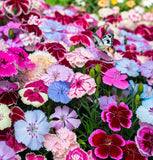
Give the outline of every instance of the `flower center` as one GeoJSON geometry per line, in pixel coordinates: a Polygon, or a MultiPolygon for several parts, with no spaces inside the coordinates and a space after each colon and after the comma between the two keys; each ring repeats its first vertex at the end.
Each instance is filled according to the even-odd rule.
{"type": "Polygon", "coordinates": [[[0,113],[0,121],[2,121],[4,116],[4,115],[0,113]]]}
{"type": "Polygon", "coordinates": [[[39,89],[38,88],[34,88],[34,92],[39,93],[39,89]]]}
{"type": "Polygon", "coordinates": [[[37,138],[37,134],[39,126],[38,128],[37,126],[36,123],[37,125],[37,120],[33,123],[29,123],[29,126],[27,127],[27,131],[30,136],[32,136],[32,138],[35,137],[37,138]]]}

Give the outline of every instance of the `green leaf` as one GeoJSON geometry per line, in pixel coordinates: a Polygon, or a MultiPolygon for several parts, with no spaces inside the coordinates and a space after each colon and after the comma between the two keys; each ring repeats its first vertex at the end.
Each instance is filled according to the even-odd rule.
{"type": "Polygon", "coordinates": [[[101,82],[101,76],[99,74],[96,79],[96,83],[99,85],[101,82]]]}
{"type": "Polygon", "coordinates": [[[74,51],[75,49],[74,45],[71,45],[70,50],[70,52],[74,51]]]}
{"type": "Polygon", "coordinates": [[[100,73],[102,67],[103,66],[98,64],[95,66],[95,70],[99,73],[100,73]]]}
{"type": "Polygon", "coordinates": [[[17,6],[15,6],[14,11],[15,16],[17,13],[17,6]]]}
{"type": "Polygon", "coordinates": [[[91,68],[89,72],[89,75],[93,78],[95,78],[95,72],[93,68],[91,68]]]}
{"type": "Polygon", "coordinates": [[[12,38],[14,33],[12,28],[11,30],[10,28],[8,35],[9,33],[8,37],[9,35],[9,39],[11,39],[12,38]]]}

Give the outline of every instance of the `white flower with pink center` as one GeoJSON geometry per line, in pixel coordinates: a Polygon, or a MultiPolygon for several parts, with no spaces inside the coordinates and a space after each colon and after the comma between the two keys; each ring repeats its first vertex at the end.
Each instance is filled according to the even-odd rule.
{"type": "Polygon", "coordinates": [[[141,20],[141,15],[137,12],[134,10],[132,9],[128,11],[128,16],[130,19],[131,21],[132,19],[132,22],[135,22],[133,23],[138,22],[141,20]]]}
{"type": "Polygon", "coordinates": [[[70,89],[69,93],[68,94],[69,98],[79,98],[83,96],[87,93],[88,95],[92,95],[94,92],[95,94],[96,88],[95,89],[96,85],[95,80],[88,75],[87,74],[83,74],[79,72],[78,72],[76,73],[75,73],[73,78],[71,82],[70,89]]]}
{"type": "Polygon", "coordinates": [[[81,67],[80,68],[84,66],[86,62],[93,59],[94,58],[93,54],[92,54],[83,47],[79,47],[81,48],[76,48],[75,50],[71,52],[66,54],[66,58],[70,64],[73,68],[77,67],[81,67]]]}
{"type": "Polygon", "coordinates": [[[6,105],[0,104],[0,130],[2,130],[6,128],[11,127],[11,118],[9,116],[11,112],[10,110],[6,105]]]}

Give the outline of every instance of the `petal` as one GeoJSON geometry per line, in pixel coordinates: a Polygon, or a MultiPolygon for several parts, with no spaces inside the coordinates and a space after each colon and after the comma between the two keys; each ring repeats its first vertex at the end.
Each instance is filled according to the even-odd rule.
{"type": "Polygon", "coordinates": [[[96,130],[90,135],[89,140],[88,140],[91,146],[95,146],[95,147],[105,143],[107,140],[107,135],[105,131],[98,129],[96,130]]]}
{"type": "Polygon", "coordinates": [[[110,145],[110,157],[114,159],[121,159],[123,155],[123,152],[121,148],[117,146],[113,145],[110,145]]]}
{"type": "Polygon", "coordinates": [[[121,135],[117,134],[112,134],[111,136],[111,140],[113,145],[122,146],[126,145],[125,144],[125,141],[121,135]]]}
{"type": "Polygon", "coordinates": [[[66,120],[65,123],[66,127],[71,130],[75,129],[79,127],[81,123],[81,120],[72,118],[70,118],[66,120]]]}
{"type": "Polygon", "coordinates": [[[50,123],[51,127],[56,129],[57,130],[65,126],[64,125],[64,124],[62,120],[52,120],[50,123]]]}
{"type": "Polygon", "coordinates": [[[130,128],[132,123],[132,121],[124,117],[121,117],[119,118],[121,126],[126,128],[130,128]]]}
{"type": "Polygon", "coordinates": [[[109,149],[108,145],[101,145],[100,147],[96,148],[94,152],[96,156],[100,158],[105,159],[107,158],[109,153],[109,149]]]}

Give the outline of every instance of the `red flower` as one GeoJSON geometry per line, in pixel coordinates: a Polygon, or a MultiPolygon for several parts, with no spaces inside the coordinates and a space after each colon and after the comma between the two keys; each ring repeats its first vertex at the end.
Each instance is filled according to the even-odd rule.
{"type": "Polygon", "coordinates": [[[123,156],[122,160],[147,160],[148,158],[147,157],[143,157],[140,153],[137,147],[135,142],[133,141],[128,140],[127,142],[126,140],[126,145],[122,148],[123,152],[123,156]]]}
{"type": "Polygon", "coordinates": [[[86,46],[90,46],[92,42],[92,32],[90,31],[83,31],[81,32],[76,35],[71,36],[69,39],[72,43],[73,45],[77,45],[77,44],[81,43],[86,46]]]}
{"type": "Polygon", "coordinates": [[[72,18],[69,16],[60,14],[57,10],[55,13],[55,19],[63,25],[68,25],[66,24],[72,23],[72,18]]]}
{"type": "Polygon", "coordinates": [[[117,134],[107,135],[105,131],[98,129],[96,130],[91,134],[89,138],[89,142],[91,146],[96,147],[94,151],[94,153],[96,156],[97,157],[102,158],[100,159],[105,159],[110,155],[111,158],[116,159],[121,159],[123,155],[123,151],[122,150],[119,146],[123,146],[125,145],[125,141],[124,141],[123,137],[117,134]]]}
{"type": "Polygon", "coordinates": [[[4,7],[7,12],[12,15],[18,16],[22,14],[22,13],[26,14],[28,13],[30,8],[31,8],[31,0],[8,0],[4,2],[4,7]]]}
{"type": "Polygon", "coordinates": [[[123,57],[130,59],[132,59],[136,61],[137,61],[137,56],[142,55],[140,53],[136,51],[136,47],[135,44],[130,44],[132,45],[126,45],[126,50],[124,53],[122,50],[121,55],[123,55],[123,57]]]}
{"type": "Polygon", "coordinates": [[[101,117],[104,122],[108,122],[109,124],[109,128],[114,131],[120,131],[121,128],[120,125],[123,127],[127,128],[131,128],[130,127],[132,123],[130,119],[132,116],[132,112],[133,111],[129,110],[128,106],[123,103],[119,103],[121,104],[117,106],[116,104],[112,104],[108,105],[107,110],[106,110],[101,113],[101,117]]]}
{"type": "Polygon", "coordinates": [[[145,25],[146,24],[140,24],[142,25],[138,25],[135,30],[134,32],[135,34],[139,34],[143,36],[142,37],[149,41],[152,41],[153,39],[153,26],[150,27],[145,25]]]}
{"type": "Polygon", "coordinates": [[[26,146],[24,144],[20,143],[17,142],[15,138],[14,131],[14,127],[13,127],[15,122],[22,119],[23,120],[25,119],[24,114],[24,112],[20,109],[22,108],[16,107],[12,107],[11,110],[12,111],[10,116],[12,121],[12,126],[9,128],[3,129],[5,130],[0,131],[0,141],[5,141],[8,146],[14,149],[15,152],[19,152],[26,149],[26,146]]]}
{"type": "Polygon", "coordinates": [[[17,99],[19,96],[16,92],[18,89],[19,88],[17,83],[11,83],[8,81],[0,81],[0,93],[1,97],[0,98],[0,102],[1,104],[5,104],[5,105],[9,106],[13,104],[16,104],[17,103],[17,99]]]}

